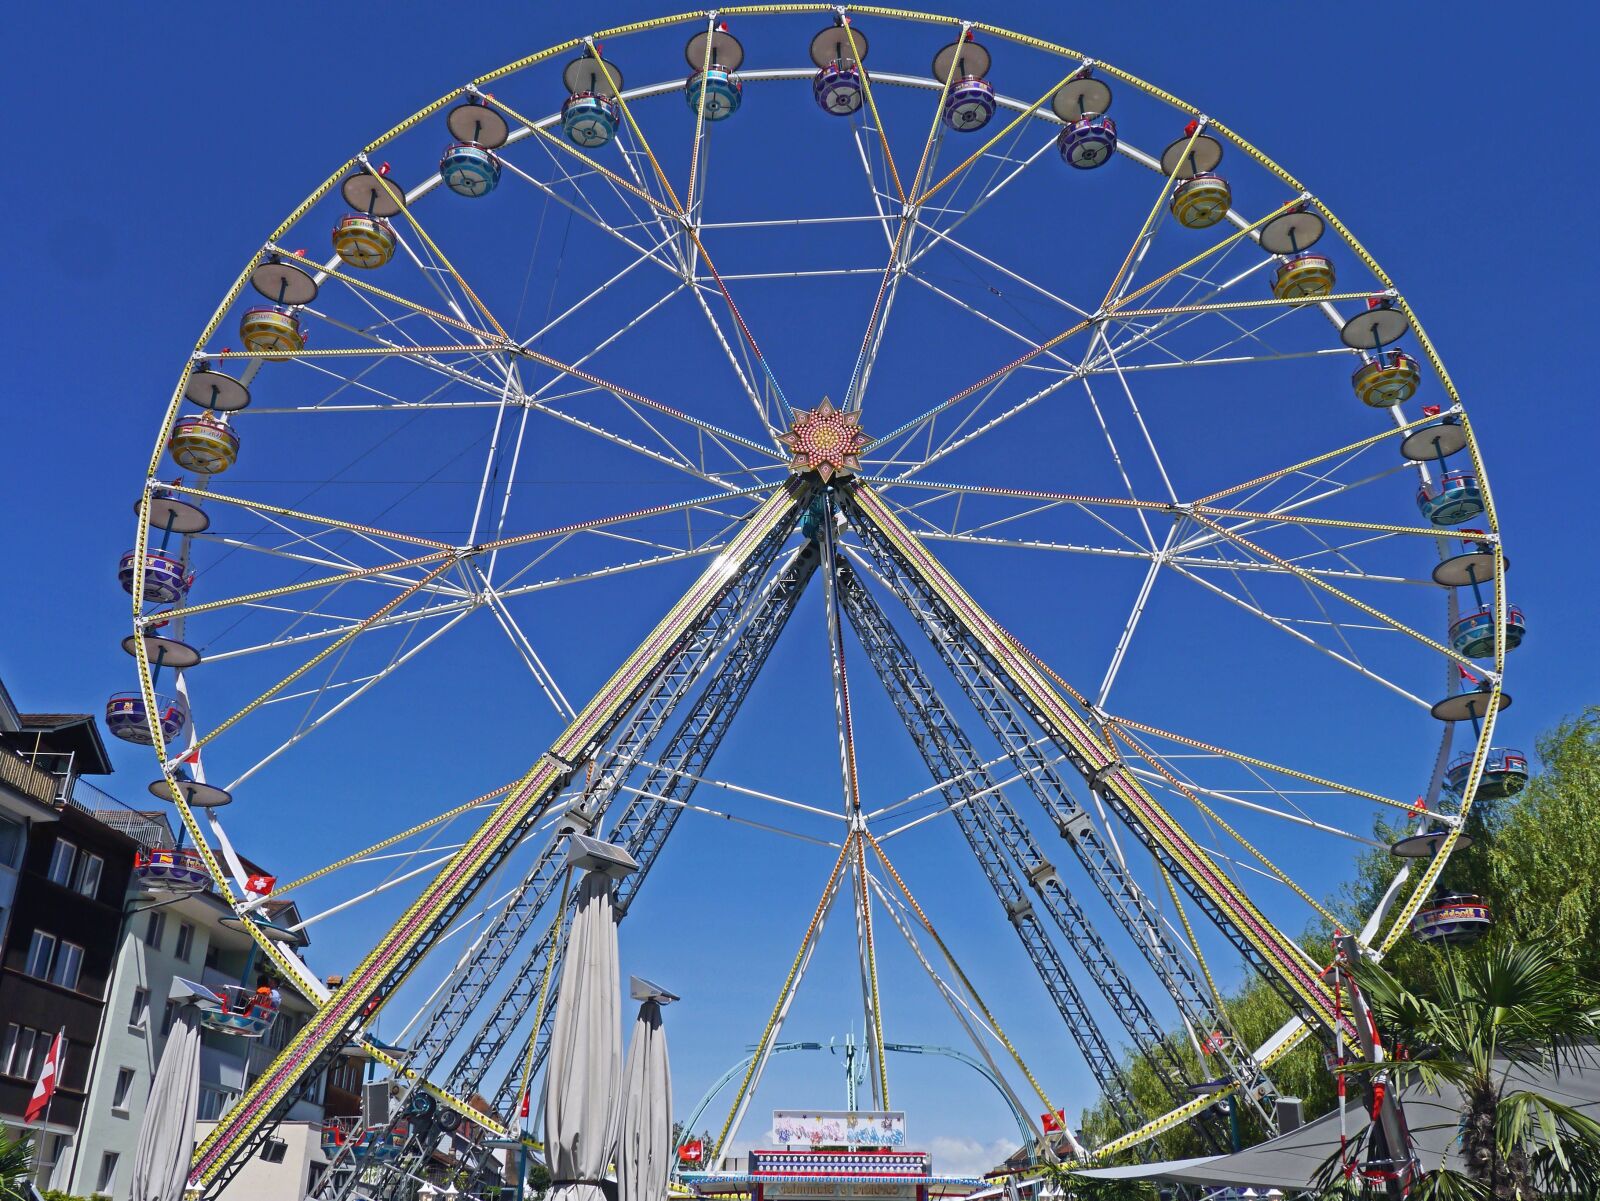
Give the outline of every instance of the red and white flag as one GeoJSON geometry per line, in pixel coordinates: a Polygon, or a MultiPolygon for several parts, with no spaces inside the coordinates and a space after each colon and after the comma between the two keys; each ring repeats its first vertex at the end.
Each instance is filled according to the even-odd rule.
{"type": "Polygon", "coordinates": [[[682,1163],[700,1163],[704,1156],[704,1142],[700,1138],[684,1142],[679,1149],[679,1158],[682,1163]]]}
{"type": "Polygon", "coordinates": [[[528,1090],[524,1090],[521,1100],[520,1111],[520,1117],[527,1118],[530,1116],[530,1095],[528,1090]]]}
{"type": "Polygon", "coordinates": [[[1063,1110],[1059,1110],[1042,1115],[1042,1129],[1046,1132],[1060,1132],[1066,1130],[1065,1115],[1063,1110]]]}
{"type": "Polygon", "coordinates": [[[43,1065],[33,1093],[25,1111],[24,1118],[26,1122],[35,1122],[43,1117],[57,1088],[64,1040],[64,1026],[53,1041],[43,1065]]]}
{"type": "Polygon", "coordinates": [[[263,874],[252,874],[247,878],[245,886],[247,892],[260,896],[269,895],[275,887],[276,883],[275,876],[263,874]]]}

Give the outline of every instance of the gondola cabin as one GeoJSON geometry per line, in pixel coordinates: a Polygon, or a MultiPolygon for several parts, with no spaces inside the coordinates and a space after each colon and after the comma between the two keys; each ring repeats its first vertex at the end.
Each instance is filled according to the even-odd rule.
{"type": "Polygon", "coordinates": [[[1335,272],[1332,262],[1325,256],[1310,252],[1289,255],[1279,265],[1274,274],[1272,286],[1273,295],[1280,300],[1312,300],[1332,293],[1335,281],[1335,272]]]}
{"type": "Polygon", "coordinates": [[[469,198],[477,198],[487,195],[497,187],[501,174],[501,165],[498,158],[485,146],[472,142],[454,142],[447,146],[441,157],[439,168],[440,175],[447,187],[455,194],[469,198]]]}
{"type": "Polygon", "coordinates": [[[306,347],[306,339],[297,315],[286,309],[271,305],[251,307],[242,317],[239,330],[240,337],[246,349],[269,360],[279,360],[291,357],[306,347]]]}
{"type": "Polygon", "coordinates": [[[368,270],[380,268],[392,260],[396,246],[395,234],[388,221],[380,217],[351,213],[342,218],[332,231],[332,244],[341,261],[350,267],[368,270]]]}
{"type": "Polygon", "coordinates": [[[280,1003],[269,992],[240,985],[223,985],[215,988],[192,981],[179,979],[179,983],[191,990],[191,1000],[199,1011],[202,1024],[208,1029],[245,1038],[260,1039],[270,1030],[278,1017],[280,1003]]]}
{"type": "Polygon", "coordinates": [[[568,95],[562,106],[561,121],[563,132],[572,143],[585,149],[597,149],[611,142],[622,120],[622,111],[616,97],[623,87],[622,73],[616,65],[590,51],[567,64],[564,73],[564,82],[568,95]]]}
{"type": "Polygon", "coordinates": [[[987,49],[972,39],[970,32],[965,39],[948,45],[939,51],[934,60],[931,71],[933,77],[942,87],[949,83],[943,100],[942,117],[945,125],[954,132],[974,132],[983,128],[992,117],[996,109],[995,90],[986,77],[992,61],[987,49]]]}
{"type": "MultiPolygon", "coordinates": [[[[1516,795],[1522,791],[1529,779],[1528,759],[1522,751],[1510,748],[1492,747],[1487,752],[1475,796],[1480,799],[1505,799],[1516,795]]],[[[1462,795],[1469,778],[1474,756],[1470,753],[1456,757],[1448,766],[1445,775],[1445,786],[1458,797],[1462,795]]]]}
{"type": "MultiPolygon", "coordinates": [[[[148,549],[145,556],[143,576],[143,597],[146,602],[157,604],[179,604],[184,600],[193,582],[193,574],[187,571],[181,559],[176,555],[156,549],[148,549]]],[[[137,574],[137,552],[130,550],[121,557],[117,573],[119,582],[125,591],[132,595],[137,574]]]]}
{"type": "MultiPolygon", "coordinates": [[[[1450,625],[1449,635],[1452,647],[1457,653],[1470,658],[1487,658],[1493,656],[1495,640],[1495,609],[1493,605],[1487,605],[1463,616],[1450,625]]],[[[1521,610],[1514,606],[1507,606],[1505,647],[1508,651],[1520,646],[1526,631],[1525,619],[1521,610]]]]}
{"type": "MultiPolygon", "coordinates": [[[[152,745],[147,711],[141,692],[115,692],[108,700],[105,712],[106,726],[114,736],[124,741],[140,745],[152,745]]],[[[165,742],[170,744],[181,732],[189,720],[187,706],[181,698],[156,693],[155,700],[155,715],[165,742]]]]}
{"type": "Polygon", "coordinates": [[[718,122],[732,116],[741,106],[743,86],[734,74],[744,62],[744,51],[741,43],[724,27],[698,33],[689,39],[685,48],[685,59],[693,72],[686,83],[685,96],[687,106],[694,114],[702,114],[707,122],[718,122]]]}
{"type": "Polygon", "coordinates": [[[1468,894],[1446,894],[1417,913],[1412,923],[1412,935],[1422,942],[1433,945],[1461,946],[1476,942],[1493,924],[1492,912],[1484,897],[1468,894]]]}
{"type": "Polygon", "coordinates": [[[1418,491],[1417,502],[1423,517],[1435,526],[1445,527],[1455,526],[1472,519],[1484,511],[1483,496],[1476,476],[1470,471],[1450,471],[1443,474],[1436,480],[1425,483],[1418,491]]]}
{"type": "Polygon", "coordinates": [[[1170,203],[1170,209],[1175,219],[1187,229],[1198,230],[1209,228],[1223,220],[1231,206],[1231,187],[1224,178],[1212,172],[1195,175],[1179,183],[1174,189],[1170,203]]]}
{"type": "Polygon", "coordinates": [[[148,891],[175,894],[195,893],[209,889],[212,879],[198,851],[192,848],[155,848],[146,853],[136,854],[133,877],[136,884],[148,891]]]}
{"type": "Polygon", "coordinates": [[[189,414],[176,419],[167,446],[173,460],[187,471],[208,475],[220,474],[236,462],[239,449],[239,436],[227,422],[207,412],[189,414]]]}
{"type": "Polygon", "coordinates": [[[1376,408],[1394,407],[1412,398],[1420,385],[1422,374],[1420,365],[1415,358],[1397,348],[1363,356],[1363,362],[1352,375],[1351,384],[1358,398],[1366,405],[1376,408]]]}
{"type": "Polygon", "coordinates": [[[1068,165],[1081,170],[1094,169],[1109,161],[1117,146],[1116,122],[1107,115],[1085,117],[1063,128],[1057,139],[1058,152],[1068,165]]]}
{"type": "Polygon", "coordinates": [[[826,114],[848,117],[860,109],[865,99],[864,61],[867,51],[867,39],[863,33],[848,22],[848,17],[836,16],[835,24],[824,29],[813,38],[810,48],[811,59],[818,69],[812,87],[814,101],[826,114]]]}

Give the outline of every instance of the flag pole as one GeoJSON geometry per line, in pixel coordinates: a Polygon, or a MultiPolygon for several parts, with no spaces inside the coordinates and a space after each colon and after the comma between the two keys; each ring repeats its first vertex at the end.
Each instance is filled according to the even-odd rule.
{"type": "MultiPolygon", "coordinates": [[[[40,1118],[38,1129],[38,1144],[36,1148],[36,1156],[43,1151],[43,1143],[47,1130],[53,1098],[59,1085],[61,1073],[61,1061],[64,1057],[65,1026],[63,1023],[48,1052],[45,1065],[52,1068],[50,1088],[46,1095],[46,1102],[40,1118]]],[[[47,1187],[52,1184],[57,1164],[51,1163],[51,1180],[45,1182],[47,1187]]],[[[37,1157],[34,1174],[37,1174],[37,1157]]],[[[41,1078],[44,1070],[41,1066],[41,1078]]]]}

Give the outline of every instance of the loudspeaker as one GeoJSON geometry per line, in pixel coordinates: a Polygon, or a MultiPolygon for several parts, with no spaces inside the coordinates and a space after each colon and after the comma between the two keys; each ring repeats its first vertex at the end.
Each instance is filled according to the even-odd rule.
{"type": "Polygon", "coordinates": [[[369,1127],[387,1125],[390,1119],[390,1097],[388,1081],[364,1083],[362,1093],[362,1110],[364,1123],[369,1127]]]}

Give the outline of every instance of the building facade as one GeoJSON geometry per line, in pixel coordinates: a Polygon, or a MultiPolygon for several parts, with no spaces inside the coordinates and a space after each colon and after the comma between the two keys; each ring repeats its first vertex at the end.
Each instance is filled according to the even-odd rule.
{"type": "MultiPolygon", "coordinates": [[[[153,1078],[179,1007],[170,997],[174,980],[184,979],[218,991],[236,987],[252,992],[260,978],[256,946],[212,887],[178,895],[136,889],[129,900],[105,1009],[99,1049],[89,1082],[81,1139],[82,1150],[57,1186],[75,1194],[124,1201],[131,1196],[131,1167],[153,1078]]],[[[261,1039],[201,1027],[199,1138],[241,1095],[314,1012],[310,1004],[285,987],[277,1019],[261,1039]]],[[[300,1197],[326,1164],[320,1147],[325,1079],[295,1105],[274,1138],[230,1186],[229,1195],[245,1201],[300,1197]]],[[[290,904],[274,905],[271,920],[286,927],[300,920],[290,904]]]]}
{"type": "Polygon", "coordinates": [[[0,1123],[14,1130],[24,1127],[27,1106],[51,1046],[58,1034],[64,1039],[58,1087],[43,1120],[28,1127],[35,1135],[38,1181],[47,1188],[62,1178],[73,1156],[116,955],[123,910],[139,840],[136,824],[102,822],[97,812],[118,806],[83,777],[110,773],[111,766],[92,715],[17,713],[8,696],[0,707],[0,772],[12,794],[0,831],[0,858],[9,856],[2,883],[9,895],[0,942],[0,1123]],[[19,812],[15,802],[18,791],[28,800],[27,812],[19,812]]]}

